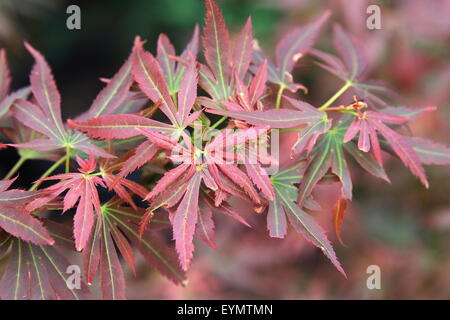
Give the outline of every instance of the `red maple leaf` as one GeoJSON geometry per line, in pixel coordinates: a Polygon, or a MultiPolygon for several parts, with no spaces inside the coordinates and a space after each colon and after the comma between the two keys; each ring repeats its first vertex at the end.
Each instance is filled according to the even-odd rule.
{"type": "Polygon", "coordinates": [[[45,244],[53,244],[54,240],[50,235],[47,230],[42,224],[42,222],[24,209],[25,205],[37,197],[42,192],[38,191],[27,191],[16,189],[6,190],[14,183],[15,179],[0,181],[0,227],[7,232],[12,235],[23,240],[31,242],[38,245],[45,244]]]}
{"type": "MultiPolygon", "coordinates": [[[[395,153],[401,160],[411,171],[415,175],[419,178],[422,183],[428,188],[428,182],[419,158],[413,148],[404,137],[386,125],[387,124],[399,125],[409,121],[408,117],[373,111],[361,111],[357,106],[358,115],[348,128],[343,141],[347,142],[353,139],[359,131],[358,148],[366,153],[372,148],[376,160],[381,166],[382,162],[380,143],[378,138],[378,134],[384,137],[395,153]]],[[[359,105],[356,102],[355,106],[359,105]]]]}

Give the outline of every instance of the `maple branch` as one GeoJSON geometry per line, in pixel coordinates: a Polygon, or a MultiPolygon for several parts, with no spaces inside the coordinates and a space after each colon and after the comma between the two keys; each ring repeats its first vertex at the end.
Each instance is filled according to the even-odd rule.
{"type": "Polygon", "coordinates": [[[353,85],[352,81],[348,80],[347,80],[343,86],[329,99],[320,107],[319,106],[319,110],[321,110],[325,109],[331,105],[333,103],[349,88],[353,85]]]}
{"type": "Polygon", "coordinates": [[[4,180],[8,180],[14,175],[27,159],[26,157],[21,156],[14,166],[11,169],[3,179],[4,180]]]}
{"type": "Polygon", "coordinates": [[[61,158],[50,167],[33,185],[29,190],[30,191],[36,190],[40,185],[42,182],[41,178],[42,179],[43,179],[47,177],[55,170],[65,161],[68,156],[67,154],[61,158]]]}
{"type": "Polygon", "coordinates": [[[210,127],[210,129],[214,129],[216,128],[228,118],[227,116],[224,116],[222,117],[215,123],[210,127]]]}
{"type": "Polygon", "coordinates": [[[280,84],[276,99],[275,109],[279,109],[280,108],[280,104],[282,95],[283,92],[286,87],[284,84],[280,84]]]}
{"type": "Polygon", "coordinates": [[[341,106],[335,107],[330,107],[323,110],[323,111],[328,112],[337,112],[351,114],[355,116],[358,116],[358,113],[354,111],[350,110],[348,110],[348,108],[342,105],[341,106]]]}

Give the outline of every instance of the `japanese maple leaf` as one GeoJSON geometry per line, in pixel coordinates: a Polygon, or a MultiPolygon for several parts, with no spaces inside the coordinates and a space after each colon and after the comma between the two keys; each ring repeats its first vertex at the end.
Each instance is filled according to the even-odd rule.
{"type": "Polygon", "coordinates": [[[313,50],[311,53],[323,62],[316,63],[324,69],[340,78],[353,88],[357,95],[378,105],[385,106],[388,104],[382,100],[385,98],[392,98],[396,96],[385,84],[379,81],[363,81],[365,75],[368,67],[367,56],[364,46],[360,41],[349,34],[339,25],[335,25],[333,31],[333,44],[341,59],[337,57],[319,50],[313,50]]]}
{"type": "Polygon", "coordinates": [[[413,148],[422,164],[431,165],[450,165],[450,148],[447,146],[427,139],[416,137],[410,137],[404,136],[404,138],[411,147],[413,148]]]}
{"type": "Polygon", "coordinates": [[[23,208],[24,206],[38,196],[42,192],[38,191],[27,191],[16,189],[7,190],[16,179],[0,181],[0,227],[10,234],[22,240],[31,242],[37,245],[44,245],[53,244],[54,240],[43,225],[41,221],[33,216],[23,208]]]}
{"type": "Polygon", "coordinates": [[[44,205],[58,197],[64,191],[68,190],[63,201],[64,204],[63,211],[64,212],[78,204],[74,219],[74,232],[76,248],[80,251],[84,248],[91,231],[94,218],[94,211],[100,216],[100,202],[96,186],[109,187],[114,190],[117,195],[134,207],[136,206],[127,189],[134,193],[143,197],[147,194],[147,190],[135,182],[122,178],[115,178],[113,172],[115,169],[114,165],[107,161],[102,162],[99,173],[94,173],[96,167],[96,163],[93,154],[87,159],[76,158],[79,166],[79,173],[69,173],[57,175],[42,179],[41,181],[52,180],[64,180],[45,189],[49,194],[36,199],[27,205],[26,209],[32,211],[44,205]]]}
{"type": "MultiPolygon", "coordinates": [[[[6,56],[6,52],[3,48],[0,51],[0,120],[6,119],[10,115],[9,111],[11,106],[15,100],[22,98],[27,98],[31,90],[27,87],[10,94],[11,78],[6,56]]],[[[0,142],[0,150],[5,148],[8,146],[0,142]]]]}
{"type": "MultiPolygon", "coordinates": [[[[267,135],[268,128],[259,127],[241,129],[236,131],[227,129],[219,133],[212,142],[207,144],[205,148],[206,152],[206,160],[212,162],[216,161],[220,162],[221,157],[235,161],[244,167],[250,179],[253,183],[264,195],[268,199],[273,199],[274,195],[274,191],[267,173],[263,167],[265,165],[273,165],[277,164],[277,160],[273,158],[266,152],[268,145],[269,138],[267,135]],[[226,151],[221,150],[223,145],[226,151]]],[[[222,183],[224,185],[223,190],[230,188],[222,183]]],[[[231,190],[226,193],[234,194],[235,193],[231,190]]],[[[223,181],[223,179],[216,179],[219,181],[223,181]]],[[[219,204],[221,202],[216,198],[219,204]]]]}
{"type": "Polygon", "coordinates": [[[237,37],[233,42],[230,42],[230,36],[221,12],[214,0],[205,0],[206,13],[202,41],[204,49],[204,54],[207,65],[200,64],[200,86],[210,95],[209,106],[220,109],[224,108],[221,104],[221,100],[227,100],[232,93],[234,85],[234,75],[243,80],[248,71],[252,56],[253,48],[253,35],[251,18],[249,18],[237,37]]]}
{"type": "Polygon", "coordinates": [[[304,26],[295,28],[284,36],[277,44],[275,55],[275,64],[270,61],[256,43],[253,53],[253,61],[257,67],[267,60],[268,76],[269,82],[276,84],[293,92],[299,89],[307,90],[304,86],[294,82],[291,74],[298,61],[312,49],[321,30],[332,13],[327,11],[314,21],[304,26]]]}
{"type": "Polygon", "coordinates": [[[71,233],[71,229],[62,224],[56,223],[44,218],[44,226],[54,238],[55,242],[52,246],[33,244],[14,237],[0,231],[0,258],[2,258],[2,250],[9,250],[10,254],[2,276],[0,280],[0,298],[4,300],[79,300],[88,299],[89,291],[84,281],[80,281],[80,287],[73,287],[66,285],[71,282],[70,277],[72,273],[68,273],[69,267],[74,265],[74,261],[68,261],[61,251],[68,248],[68,244],[72,243],[71,233]]]}
{"type": "MultiPolygon", "coordinates": [[[[64,124],[61,117],[61,98],[50,68],[42,55],[27,43],[25,43],[26,49],[34,56],[36,62],[33,68],[30,76],[31,90],[33,94],[34,102],[27,101],[22,99],[17,100],[14,104],[13,110],[15,118],[23,124],[44,135],[48,139],[37,139],[32,141],[14,145],[15,147],[29,149],[37,151],[49,151],[61,149],[72,149],[79,150],[88,154],[92,152],[97,156],[108,157],[112,157],[102,149],[91,143],[88,138],[79,132],[74,132],[67,128],[64,124]]],[[[108,114],[112,113],[121,106],[127,98],[132,81],[131,72],[131,63],[128,61],[100,93],[94,101],[89,111],[79,118],[82,119],[93,117],[97,117],[102,114],[108,114]]]]}
{"type": "Polygon", "coordinates": [[[45,189],[48,194],[32,201],[25,207],[29,212],[33,211],[58,197],[62,192],[69,190],[64,197],[64,205],[63,212],[73,207],[78,203],[74,219],[74,233],[76,250],[80,251],[85,247],[89,238],[94,222],[94,211],[99,215],[101,215],[99,195],[95,185],[99,185],[106,187],[104,182],[100,177],[90,174],[95,171],[96,167],[95,159],[92,155],[89,159],[83,160],[77,156],[77,161],[80,168],[78,173],[68,173],[56,175],[42,179],[42,181],[53,180],[63,180],[45,189]]]}
{"type": "MultiPolygon", "coordinates": [[[[11,127],[4,128],[0,128],[0,132],[6,137],[7,137],[10,142],[7,146],[15,145],[23,143],[27,143],[34,140],[39,139],[43,139],[46,137],[44,135],[30,128],[23,125],[15,118],[10,118],[11,127]]],[[[47,151],[48,152],[31,150],[31,149],[20,148],[16,150],[20,156],[25,159],[43,159],[47,160],[56,161],[60,159],[61,155],[57,150],[47,151]]]]}
{"type": "Polygon", "coordinates": [[[267,225],[271,237],[284,238],[287,232],[287,219],[294,229],[301,234],[307,240],[322,250],[322,251],[330,260],[338,270],[346,277],[346,275],[338,260],[334,250],[326,235],[325,231],[313,218],[295,203],[298,191],[294,184],[300,182],[303,176],[307,165],[304,161],[292,167],[282,170],[271,176],[276,195],[274,199],[269,203],[267,218],[267,225]]]}
{"type": "MultiPolygon", "coordinates": [[[[246,111],[261,110],[265,109],[260,99],[263,95],[266,88],[267,74],[267,63],[263,62],[257,71],[255,75],[250,83],[248,87],[240,77],[235,72],[235,94],[228,99],[230,100],[222,100],[222,104],[230,111],[246,111]]],[[[208,103],[204,103],[202,104],[208,105],[208,103]]]]}
{"type": "MultiPolygon", "coordinates": [[[[195,102],[197,85],[197,63],[192,57],[185,68],[179,90],[177,94],[177,108],[175,105],[158,62],[149,52],[144,51],[143,44],[140,38],[136,38],[132,56],[133,66],[133,74],[143,92],[159,106],[172,123],[168,124],[150,119],[142,115],[130,114],[102,116],[83,122],[69,120],[68,122],[71,127],[86,133],[91,137],[103,139],[126,139],[143,135],[139,129],[143,129],[166,133],[177,137],[180,131],[195,120],[199,116],[201,111],[191,112],[195,102]]],[[[124,162],[119,177],[123,177],[148,162],[158,153],[159,147],[149,140],[145,140],[137,147],[134,155],[124,162]]]]}
{"type": "Polygon", "coordinates": [[[113,190],[120,198],[129,204],[134,208],[137,209],[136,205],[132,198],[127,189],[133,193],[143,198],[148,194],[148,190],[146,188],[135,182],[122,177],[118,177],[113,173],[120,169],[124,162],[127,161],[130,155],[126,155],[116,160],[108,159],[102,160],[99,165],[100,169],[101,176],[103,180],[108,188],[113,190]]]}
{"type": "Polygon", "coordinates": [[[175,251],[167,246],[155,231],[170,227],[170,222],[162,217],[152,220],[150,227],[141,235],[139,235],[139,223],[145,209],[125,207],[119,199],[113,199],[102,206],[102,219],[96,219],[94,230],[91,235],[88,246],[83,251],[83,259],[86,278],[89,284],[93,283],[96,274],[100,272],[100,286],[103,299],[125,299],[125,275],[118,254],[119,252],[131,269],[135,272],[134,254],[131,245],[136,247],[149,265],[177,284],[184,284],[186,280],[185,275],[178,265],[175,251]]]}
{"type": "MultiPolygon", "coordinates": [[[[140,88],[147,96],[151,100],[155,103],[159,103],[161,111],[167,116],[171,123],[171,127],[179,131],[184,128],[196,119],[200,115],[200,110],[191,114],[192,109],[194,105],[196,97],[198,78],[197,63],[195,59],[196,45],[191,43],[182,55],[184,59],[185,64],[180,64],[177,69],[177,80],[171,79],[177,83],[176,88],[176,92],[171,92],[164,76],[163,72],[167,72],[167,65],[165,69],[152,54],[144,50],[142,41],[137,36],[133,50],[133,75],[140,88]]],[[[158,60],[165,60],[167,57],[163,59],[161,52],[158,60]]]]}
{"type": "Polygon", "coordinates": [[[372,156],[361,151],[354,146],[352,142],[344,143],[344,135],[348,127],[347,123],[343,122],[338,124],[320,137],[309,155],[308,165],[299,186],[298,205],[303,206],[317,184],[330,170],[333,175],[337,176],[342,185],[341,192],[342,197],[349,200],[352,200],[352,182],[344,151],[346,151],[366,170],[373,175],[390,182],[383,168],[372,156]]]}
{"type": "Polygon", "coordinates": [[[207,112],[227,116],[244,121],[249,124],[257,126],[267,126],[273,129],[302,127],[297,141],[294,145],[292,151],[292,155],[300,155],[305,149],[309,153],[313,147],[318,137],[330,128],[332,122],[325,112],[313,107],[306,102],[287,97],[283,97],[287,104],[283,104],[283,107],[289,105],[295,108],[294,110],[286,108],[265,110],[261,111],[231,111],[207,109],[207,112]]]}
{"type": "Polygon", "coordinates": [[[380,143],[378,139],[378,134],[384,137],[390,145],[395,153],[414,175],[418,177],[423,184],[428,188],[428,182],[425,173],[418,156],[412,147],[405,138],[386,125],[389,124],[399,125],[408,121],[408,117],[402,116],[398,116],[386,113],[371,111],[362,111],[358,110],[358,115],[348,128],[344,137],[343,141],[347,142],[351,140],[359,133],[358,144],[358,148],[366,153],[372,148],[377,161],[381,166],[382,162],[380,143]]]}
{"type": "Polygon", "coordinates": [[[217,206],[214,200],[214,197],[206,192],[202,192],[200,197],[197,227],[194,235],[215,250],[217,247],[215,241],[215,230],[214,213],[218,213],[226,215],[232,218],[247,227],[251,227],[246,220],[242,218],[240,214],[235,210],[231,204],[224,200],[217,206]]]}
{"type": "Polygon", "coordinates": [[[0,49],[0,119],[7,118],[9,110],[14,101],[21,98],[26,99],[30,92],[29,87],[22,88],[15,92],[10,93],[11,79],[10,72],[6,56],[6,52],[4,49],[0,49]]]}
{"type": "Polygon", "coordinates": [[[174,47],[167,36],[164,34],[160,34],[157,44],[157,54],[156,58],[161,67],[161,71],[166,81],[168,90],[171,95],[176,94],[180,89],[180,85],[186,71],[186,63],[191,59],[191,55],[195,57],[198,53],[199,35],[199,29],[196,24],[192,37],[190,41],[179,57],[177,57],[174,47]],[[174,59],[178,58],[178,61],[174,59]]]}
{"type": "Polygon", "coordinates": [[[166,173],[158,182],[151,192],[147,195],[146,199],[154,202],[143,220],[141,230],[145,229],[148,221],[152,216],[155,203],[166,208],[177,207],[173,219],[173,230],[176,247],[183,270],[188,269],[193,253],[193,238],[198,220],[199,196],[202,181],[208,189],[215,191],[219,189],[233,193],[221,177],[225,176],[234,184],[244,190],[255,203],[261,203],[259,195],[253,186],[252,180],[234,164],[225,162],[231,155],[222,148],[243,144],[250,139],[256,137],[258,133],[252,136],[245,129],[233,134],[224,142],[225,130],[211,141],[207,143],[203,150],[200,150],[191,143],[190,137],[183,133],[183,145],[160,134],[141,129],[146,136],[156,144],[165,149],[172,151],[172,159],[175,163],[182,162],[178,166],[166,173]],[[170,196],[163,197],[162,201],[154,201],[159,194],[166,194],[169,189],[170,196]]]}

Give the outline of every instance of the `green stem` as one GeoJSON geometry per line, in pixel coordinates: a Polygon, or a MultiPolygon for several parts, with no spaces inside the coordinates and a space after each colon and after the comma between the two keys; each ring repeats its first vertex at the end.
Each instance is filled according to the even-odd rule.
{"type": "Polygon", "coordinates": [[[70,146],[66,146],[65,168],[65,172],[68,173],[70,170],[70,158],[71,148],[70,146]]]}
{"type": "Polygon", "coordinates": [[[282,95],[283,92],[286,87],[284,84],[280,84],[277,95],[276,100],[275,108],[278,109],[280,108],[281,99],[282,95]]]}
{"type": "Polygon", "coordinates": [[[299,132],[303,130],[303,128],[284,128],[280,129],[281,134],[282,133],[291,132],[299,132]]]}
{"type": "Polygon", "coordinates": [[[224,116],[221,118],[208,129],[214,129],[216,128],[228,118],[227,116],[224,116]]]}
{"type": "Polygon", "coordinates": [[[325,109],[331,105],[333,103],[349,88],[354,84],[349,80],[347,80],[343,86],[329,99],[320,107],[319,106],[319,110],[321,110],[325,109]]]}
{"type": "Polygon", "coordinates": [[[342,113],[350,114],[354,116],[358,116],[358,113],[354,111],[346,110],[340,111],[342,113]]]}
{"type": "Polygon", "coordinates": [[[61,165],[66,159],[68,157],[67,154],[61,158],[50,167],[38,180],[29,190],[30,191],[36,190],[40,185],[42,183],[41,179],[43,179],[47,177],[61,165]]]}
{"type": "Polygon", "coordinates": [[[178,109],[178,101],[176,92],[173,92],[171,95],[173,102],[174,103],[176,108],[178,109]]]}
{"type": "Polygon", "coordinates": [[[4,178],[3,180],[8,180],[14,175],[27,159],[26,157],[21,156],[14,166],[11,169],[4,178]]]}

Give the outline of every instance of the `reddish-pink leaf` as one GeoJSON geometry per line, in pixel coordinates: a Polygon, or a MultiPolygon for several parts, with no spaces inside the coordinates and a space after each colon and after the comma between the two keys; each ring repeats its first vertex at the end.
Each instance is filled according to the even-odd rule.
{"type": "Polygon", "coordinates": [[[240,79],[244,79],[245,74],[246,74],[249,67],[252,56],[253,50],[253,38],[252,21],[250,17],[249,17],[245,25],[233,43],[232,58],[233,67],[234,71],[240,79]]]}
{"type": "Polygon", "coordinates": [[[290,128],[300,126],[310,122],[314,122],[323,118],[323,114],[313,114],[296,110],[282,109],[273,109],[265,111],[241,111],[237,112],[233,111],[219,110],[207,109],[206,111],[210,113],[226,116],[245,121],[250,124],[261,126],[269,126],[272,128],[290,128]]]}
{"type": "Polygon", "coordinates": [[[215,249],[217,248],[215,241],[215,234],[214,227],[215,229],[214,222],[212,216],[212,211],[208,204],[204,201],[201,201],[199,207],[199,211],[197,229],[197,236],[212,248],[215,249]]]}
{"type": "Polygon", "coordinates": [[[56,149],[59,149],[61,145],[60,144],[59,142],[46,139],[37,139],[29,142],[14,144],[10,144],[10,146],[21,149],[29,149],[37,151],[45,152],[46,151],[52,151],[56,149]]]}
{"type": "Polygon", "coordinates": [[[6,98],[9,92],[10,88],[11,81],[10,72],[6,56],[6,52],[3,48],[0,51],[0,101],[1,101],[6,98]]]}
{"type": "MultiPolygon", "coordinates": [[[[176,284],[183,284],[184,286],[186,280],[184,272],[180,269],[177,257],[175,251],[167,246],[164,239],[161,239],[152,229],[156,222],[153,220],[149,229],[147,229],[140,237],[138,230],[138,226],[130,220],[130,213],[134,216],[136,215],[136,211],[130,212],[130,208],[122,207],[117,208],[111,208],[112,214],[108,215],[126,235],[143,256],[147,263],[176,284]]],[[[159,217],[155,219],[160,219],[159,217]]]]}
{"type": "Polygon", "coordinates": [[[97,218],[94,230],[89,240],[88,244],[83,251],[83,262],[85,275],[87,283],[90,285],[93,283],[95,275],[97,274],[98,268],[100,263],[102,234],[101,225],[101,221],[97,218]]]}
{"type": "MultiPolygon", "coordinates": [[[[180,56],[183,60],[188,60],[191,55],[195,57],[197,56],[199,43],[199,29],[198,25],[196,25],[190,41],[180,56]]],[[[184,67],[182,64],[178,64],[176,72],[178,77],[181,77],[184,71],[184,67]]]]}
{"type": "Polygon", "coordinates": [[[342,245],[345,245],[341,237],[341,227],[343,220],[345,214],[347,209],[348,203],[347,199],[341,197],[336,203],[333,207],[333,222],[337,238],[342,245]]]}
{"type": "Polygon", "coordinates": [[[175,56],[175,50],[173,46],[168,37],[164,34],[160,34],[157,44],[157,55],[156,57],[159,64],[162,72],[167,82],[169,88],[173,87],[175,79],[175,61],[169,57],[175,56]]]}
{"type": "Polygon", "coordinates": [[[135,40],[135,44],[133,49],[132,68],[132,73],[136,81],[139,85],[142,91],[155,103],[161,102],[161,109],[175,126],[176,125],[180,124],[180,120],[178,116],[166,83],[164,76],[163,76],[158,62],[151,53],[144,51],[143,47],[143,43],[138,36],[135,40]]]}
{"type": "Polygon", "coordinates": [[[180,120],[183,127],[188,125],[186,120],[194,104],[197,94],[197,90],[198,78],[196,64],[195,60],[190,62],[184,74],[183,80],[181,82],[180,86],[180,90],[178,94],[178,111],[180,116],[180,120]]]}
{"type": "Polygon", "coordinates": [[[360,78],[366,70],[367,66],[367,55],[360,41],[355,38],[346,32],[343,28],[338,25],[335,25],[333,31],[333,43],[340,56],[343,58],[344,62],[349,73],[348,80],[355,80],[360,78]]]}
{"type": "Polygon", "coordinates": [[[18,120],[23,124],[32,129],[38,132],[43,134],[51,139],[58,142],[62,139],[60,133],[56,127],[50,122],[48,117],[43,113],[39,107],[32,103],[22,99],[20,99],[15,102],[13,107],[14,117],[18,120]]]}
{"type": "Polygon", "coordinates": [[[45,115],[54,126],[61,138],[65,137],[65,132],[61,116],[61,98],[51,71],[44,57],[40,53],[27,43],[25,43],[26,48],[33,56],[36,62],[32,70],[30,77],[31,89],[35,98],[45,115]]]}
{"type": "Polygon", "coordinates": [[[268,227],[270,237],[277,238],[284,238],[287,233],[287,221],[283,206],[281,200],[279,196],[275,196],[273,200],[269,202],[269,205],[267,217],[267,229],[268,227]]]}
{"type": "Polygon", "coordinates": [[[144,128],[165,131],[171,131],[170,126],[164,123],[143,117],[138,115],[128,114],[124,114],[122,115],[113,115],[103,116],[83,122],[74,121],[69,119],[68,122],[69,126],[80,131],[84,132],[90,136],[90,137],[104,139],[125,139],[140,135],[142,134],[135,129],[144,128]]]}
{"type": "Polygon", "coordinates": [[[194,249],[193,240],[195,229],[198,219],[198,208],[199,190],[202,177],[201,173],[197,172],[190,180],[187,187],[186,192],[176,211],[173,222],[173,235],[176,242],[176,248],[182,268],[185,272],[189,267],[193,254],[194,249]]]}
{"type": "Polygon", "coordinates": [[[127,263],[133,271],[135,273],[136,273],[134,261],[134,257],[133,250],[128,240],[127,239],[117,227],[115,224],[111,223],[110,224],[108,219],[109,227],[110,231],[113,239],[122,256],[127,263]]]}
{"type": "Polygon", "coordinates": [[[400,135],[382,123],[380,122],[374,122],[374,126],[376,127],[377,131],[379,131],[388,142],[394,151],[401,160],[410,170],[414,175],[418,177],[425,187],[428,188],[429,184],[427,180],[425,172],[421,164],[419,157],[410,144],[406,141],[404,137],[400,135]]]}
{"type": "Polygon", "coordinates": [[[118,176],[119,177],[123,177],[136,170],[141,167],[155,157],[159,149],[157,146],[150,141],[145,141],[138,146],[135,150],[134,154],[124,163],[118,176]]]}
{"type": "Polygon", "coordinates": [[[283,37],[278,44],[276,50],[276,63],[278,67],[279,76],[282,80],[286,78],[286,74],[290,74],[297,61],[309,51],[313,46],[318,36],[321,29],[332,13],[328,11],[316,20],[304,26],[296,28],[283,37]]]}
{"type": "Polygon", "coordinates": [[[17,178],[16,176],[15,178],[8,180],[0,180],[0,192],[4,192],[5,191],[14,183],[17,178]]]}
{"type": "Polygon", "coordinates": [[[160,193],[167,189],[167,187],[176,181],[187,171],[190,166],[190,164],[180,164],[180,165],[164,174],[164,175],[158,182],[148,195],[144,198],[147,200],[150,200],[160,193]]]}
{"type": "Polygon", "coordinates": [[[214,0],[205,0],[206,11],[205,20],[205,26],[203,30],[203,39],[202,37],[205,58],[214,75],[216,76],[221,92],[221,97],[225,99],[228,95],[228,85],[230,74],[230,47],[229,34],[227,29],[221,12],[214,0]]]}
{"type": "Polygon", "coordinates": [[[74,233],[76,250],[80,251],[86,246],[89,239],[94,221],[94,210],[99,216],[101,215],[100,200],[96,189],[96,185],[100,185],[106,187],[102,179],[96,176],[88,174],[94,171],[96,166],[94,157],[91,155],[89,159],[85,160],[78,158],[77,160],[80,166],[79,173],[70,173],[55,175],[41,180],[41,181],[54,180],[62,180],[46,189],[46,194],[33,200],[26,206],[26,210],[32,211],[44,205],[53,200],[64,191],[69,190],[64,199],[64,210],[67,210],[75,205],[79,198],[79,201],[74,218],[74,233]]]}
{"type": "Polygon", "coordinates": [[[268,175],[265,171],[259,164],[245,163],[245,167],[248,175],[256,186],[260,189],[269,200],[273,200],[275,195],[271,180],[268,175]]]}
{"type": "Polygon", "coordinates": [[[422,114],[426,112],[429,112],[436,111],[436,106],[427,106],[416,108],[411,108],[405,107],[399,106],[401,107],[387,107],[381,110],[379,110],[386,114],[391,114],[402,117],[407,117],[410,121],[413,120],[422,114]]]}
{"type": "Polygon", "coordinates": [[[346,277],[346,274],[339,261],[330,242],[326,236],[325,230],[310,216],[299,208],[294,204],[288,208],[291,208],[286,212],[289,212],[288,217],[291,223],[297,231],[301,233],[305,238],[316,246],[320,248],[325,255],[329,258],[338,271],[346,277]]]}
{"type": "MultiPolygon", "coordinates": [[[[1,191],[0,187],[0,206],[15,207],[20,207],[24,205],[40,195],[41,191],[28,191],[17,189],[13,189],[5,191],[1,191]]],[[[4,182],[12,183],[15,179],[4,182]]],[[[6,184],[7,188],[11,185],[6,184]]]]}
{"type": "Polygon", "coordinates": [[[255,74],[255,75],[250,85],[249,90],[249,99],[250,105],[254,106],[256,102],[260,99],[264,92],[266,87],[267,77],[267,60],[264,60],[264,61],[260,66],[255,74]]]}
{"type": "Polygon", "coordinates": [[[220,168],[221,172],[225,175],[232,181],[240,187],[245,190],[245,191],[252,199],[256,203],[261,203],[261,200],[257,192],[254,188],[252,182],[247,175],[243,172],[236,166],[232,164],[221,164],[217,163],[216,165],[220,168]]]}
{"type": "Polygon", "coordinates": [[[206,201],[213,211],[217,211],[218,212],[226,215],[234,219],[247,227],[251,228],[251,225],[243,218],[242,218],[240,214],[234,210],[234,209],[228,202],[224,201],[223,200],[219,206],[215,206],[213,199],[210,196],[206,195],[205,196],[204,200],[206,201]]]}
{"type": "Polygon", "coordinates": [[[358,149],[354,143],[350,142],[344,144],[344,147],[361,166],[363,168],[367,171],[373,175],[382,179],[390,183],[390,181],[383,167],[376,160],[373,155],[369,153],[363,152],[358,149]]]}
{"type": "Polygon", "coordinates": [[[76,116],[76,121],[83,121],[105,115],[113,114],[125,102],[129,95],[129,90],[133,80],[131,73],[131,58],[130,56],[120,69],[100,92],[95,99],[87,112],[77,117],[76,116]]]}
{"type": "Polygon", "coordinates": [[[381,166],[381,154],[379,146],[379,141],[377,136],[377,132],[383,136],[391,146],[393,150],[406,166],[410,169],[413,174],[417,176],[426,187],[428,187],[428,182],[426,178],[424,170],[416,153],[404,137],[400,135],[383,123],[396,124],[401,124],[407,121],[408,117],[370,111],[360,112],[358,116],[348,128],[343,140],[345,142],[349,141],[359,132],[358,146],[360,150],[366,152],[370,151],[371,143],[374,148],[374,155],[381,166]]]}
{"type": "Polygon", "coordinates": [[[414,137],[403,137],[412,147],[418,156],[420,160],[423,164],[446,165],[450,165],[450,148],[442,144],[436,143],[432,141],[426,139],[414,137]]]}
{"type": "Polygon", "coordinates": [[[102,296],[105,300],[125,300],[125,279],[122,267],[112,240],[110,233],[106,229],[106,224],[101,225],[103,229],[102,236],[101,254],[100,265],[100,280],[102,296]]]}
{"type": "Polygon", "coordinates": [[[89,239],[92,229],[94,221],[94,215],[92,203],[92,200],[90,196],[91,192],[91,187],[89,183],[82,183],[80,186],[80,200],[74,218],[74,229],[75,245],[77,250],[80,251],[85,247],[89,239]]]}
{"type": "Polygon", "coordinates": [[[80,288],[71,288],[67,285],[73,281],[70,278],[71,273],[67,273],[69,266],[73,265],[66,260],[54,247],[46,246],[37,246],[16,239],[13,243],[12,249],[12,253],[0,283],[0,298],[6,300],[58,300],[87,299],[87,295],[88,291],[83,281],[80,288]]]}
{"type": "Polygon", "coordinates": [[[21,208],[15,207],[6,207],[0,206],[0,227],[9,233],[26,241],[29,241],[35,244],[52,244],[55,242],[46,229],[42,224],[43,223],[21,208]]]}
{"type": "Polygon", "coordinates": [[[326,235],[325,231],[311,216],[306,213],[291,200],[286,192],[282,190],[277,190],[277,194],[280,198],[284,207],[287,216],[291,224],[297,232],[301,233],[305,238],[313,244],[321,249],[323,253],[327,256],[339,272],[340,272],[346,277],[345,272],[339,262],[332,246],[326,235]]]}

